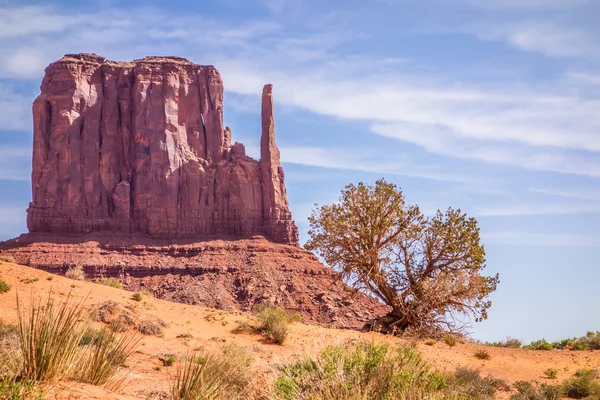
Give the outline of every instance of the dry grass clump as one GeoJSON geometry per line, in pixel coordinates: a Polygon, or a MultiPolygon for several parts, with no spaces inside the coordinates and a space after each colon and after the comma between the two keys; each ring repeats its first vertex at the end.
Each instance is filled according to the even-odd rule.
{"type": "Polygon", "coordinates": [[[165,321],[157,317],[153,316],[144,319],[139,322],[135,325],[136,330],[145,335],[159,335],[163,333],[163,330],[169,325],[165,321]]]}
{"type": "Polygon", "coordinates": [[[6,254],[0,254],[0,261],[10,263],[16,263],[16,261],[14,257],[10,255],[6,254]]]}
{"type": "Polygon", "coordinates": [[[109,300],[92,306],[91,314],[94,321],[102,322],[109,325],[112,329],[119,332],[123,332],[134,329],[145,335],[160,335],[168,325],[164,320],[154,316],[149,316],[142,319],[138,316],[133,307],[124,306],[116,301],[109,300]]]}
{"type": "Polygon", "coordinates": [[[457,368],[455,372],[447,378],[448,386],[445,391],[448,393],[461,399],[480,400],[489,400],[493,399],[497,391],[510,391],[509,385],[501,379],[494,378],[490,376],[483,378],[477,370],[466,368],[457,368]]]}
{"type": "Polygon", "coordinates": [[[178,368],[177,375],[171,389],[171,395],[174,400],[207,399],[246,399],[250,390],[250,385],[253,377],[251,367],[253,360],[246,350],[238,345],[231,344],[224,347],[221,352],[191,352],[187,354],[178,368]]]}
{"type": "Polygon", "coordinates": [[[490,355],[488,351],[484,350],[479,350],[474,353],[474,355],[475,357],[481,360],[488,360],[490,359],[490,355]]]}
{"type": "Polygon", "coordinates": [[[256,328],[260,332],[270,341],[277,344],[283,344],[288,335],[289,329],[287,325],[292,322],[298,320],[298,317],[289,313],[280,307],[268,303],[264,303],[257,306],[255,309],[260,325],[256,328]]]}
{"type": "Polygon", "coordinates": [[[130,331],[120,334],[107,327],[97,330],[93,341],[86,347],[85,351],[81,354],[77,369],[71,378],[96,385],[118,384],[119,380],[115,378],[119,369],[133,352],[139,343],[141,337],[134,331],[130,331]]]}
{"type": "Polygon", "coordinates": [[[123,285],[122,284],[118,279],[108,278],[102,278],[97,282],[103,285],[109,286],[114,288],[123,289],[123,285]]]}
{"type": "Polygon", "coordinates": [[[86,275],[82,266],[81,265],[77,265],[68,268],[65,274],[66,277],[70,279],[79,280],[84,280],[86,279],[86,275]]]}

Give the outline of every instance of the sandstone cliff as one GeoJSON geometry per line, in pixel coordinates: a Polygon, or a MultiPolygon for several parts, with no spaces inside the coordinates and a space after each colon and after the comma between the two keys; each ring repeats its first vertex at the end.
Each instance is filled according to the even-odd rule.
{"type": "Polygon", "coordinates": [[[223,84],[218,71],[212,66],[197,65],[178,57],[149,57],[131,62],[113,62],[92,54],[68,55],[47,67],[40,94],[33,104],[34,140],[32,181],[33,199],[28,210],[28,227],[30,232],[48,232],[53,234],[116,231],[162,237],[184,236],[198,238],[220,237],[239,238],[261,235],[278,243],[297,244],[298,233],[288,208],[284,177],[274,133],[272,89],[270,84],[263,89],[261,158],[258,162],[247,156],[243,144],[231,144],[231,132],[223,123],[223,84]]]}

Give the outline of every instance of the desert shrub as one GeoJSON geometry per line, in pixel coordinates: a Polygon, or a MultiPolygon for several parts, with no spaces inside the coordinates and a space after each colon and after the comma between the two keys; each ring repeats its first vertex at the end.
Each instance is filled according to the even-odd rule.
{"type": "Polygon", "coordinates": [[[66,277],[71,279],[78,280],[84,280],[86,279],[86,275],[82,266],[81,265],[77,265],[68,268],[65,274],[66,277]]]}
{"type": "Polygon", "coordinates": [[[162,334],[164,329],[168,326],[166,322],[161,319],[157,317],[149,317],[142,320],[135,325],[136,330],[144,335],[158,335],[162,334]]]}
{"type": "Polygon", "coordinates": [[[277,344],[282,344],[288,336],[288,329],[287,325],[294,320],[294,316],[283,309],[274,305],[265,303],[258,305],[255,309],[260,324],[257,329],[264,334],[267,339],[277,344]]]}
{"type": "Polygon", "coordinates": [[[446,384],[444,376],[430,370],[417,351],[410,347],[392,347],[386,344],[359,342],[343,346],[329,346],[323,349],[315,361],[307,356],[295,362],[280,367],[280,374],[275,384],[276,395],[282,399],[319,399],[323,398],[334,399],[366,398],[376,400],[380,399],[405,398],[417,392],[422,394],[439,392],[446,384]]]}
{"type": "Polygon", "coordinates": [[[143,298],[142,294],[139,292],[135,292],[131,297],[131,299],[138,302],[142,300],[143,298]]]}
{"type": "Polygon", "coordinates": [[[0,279],[0,294],[2,294],[7,292],[10,290],[10,286],[3,280],[0,279]]]}
{"type": "Polygon", "coordinates": [[[83,353],[78,361],[77,369],[72,377],[83,382],[90,383],[96,385],[105,385],[111,383],[111,379],[117,374],[119,368],[127,359],[135,349],[139,342],[140,338],[135,331],[131,331],[121,334],[116,333],[114,330],[105,327],[95,332],[95,338],[83,353]]]}
{"type": "Polygon", "coordinates": [[[93,321],[102,322],[110,325],[113,330],[122,332],[136,327],[137,315],[130,308],[126,308],[116,301],[109,300],[92,306],[91,313],[91,317],[93,321]]]}
{"type": "Polygon", "coordinates": [[[16,263],[16,261],[13,256],[6,254],[0,254],[0,261],[6,262],[9,263],[16,263]]]}
{"type": "Polygon", "coordinates": [[[510,397],[511,400],[559,400],[563,398],[562,393],[562,389],[560,385],[551,385],[543,384],[536,388],[531,382],[522,381],[518,381],[513,385],[517,392],[510,397]]]}
{"type": "Polygon", "coordinates": [[[173,356],[171,356],[164,358],[160,358],[160,359],[164,366],[168,366],[169,367],[174,365],[176,360],[177,359],[173,356]]]}
{"type": "Polygon", "coordinates": [[[26,311],[17,298],[17,302],[20,340],[20,349],[23,360],[21,379],[37,381],[48,380],[62,377],[69,372],[78,354],[77,352],[79,343],[83,334],[80,321],[84,318],[82,303],[75,303],[69,298],[63,302],[57,302],[50,297],[45,301],[31,299],[31,307],[26,311]]]}
{"type": "Polygon", "coordinates": [[[192,352],[188,354],[178,368],[177,375],[171,389],[171,393],[174,400],[201,399],[240,399],[247,398],[247,394],[252,377],[251,372],[252,358],[242,347],[232,344],[225,347],[221,353],[213,352],[196,353],[192,352]]]}
{"type": "Polygon", "coordinates": [[[572,350],[600,350],[600,331],[594,332],[589,331],[585,336],[578,338],[572,340],[571,345],[572,350]]]}
{"type": "Polygon", "coordinates": [[[488,351],[484,350],[479,350],[474,353],[474,355],[475,357],[482,360],[488,360],[490,359],[490,355],[488,351]]]}
{"type": "Polygon", "coordinates": [[[111,278],[103,278],[98,282],[104,285],[109,286],[114,288],[123,289],[123,285],[122,284],[119,280],[111,278]]]}
{"type": "Polygon", "coordinates": [[[543,339],[532,342],[525,346],[523,346],[524,349],[533,350],[551,350],[553,349],[553,345],[545,340],[546,339],[543,339]]]}
{"type": "Polygon", "coordinates": [[[486,377],[481,377],[479,371],[467,368],[457,368],[455,372],[447,378],[448,386],[446,390],[448,395],[453,395],[460,399],[479,400],[484,400],[493,399],[497,391],[508,391],[510,388],[503,380],[494,378],[490,376],[486,377]]]}
{"type": "Polygon", "coordinates": [[[7,377],[0,377],[0,399],[7,400],[34,400],[43,399],[43,391],[39,388],[36,387],[35,382],[18,380],[7,377]]]}
{"type": "Polygon", "coordinates": [[[578,399],[586,398],[590,400],[595,400],[600,399],[600,384],[595,379],[592,370],[586,369],[578,371],[574,377],[563,382],[563,394],[569,398],[578,399]]]}
{"type": "Polygon", "coordinates": [[[436,343],[436,341],[432,339],[429,339],[425,340],[424,344],[430,346],[434,346],[436,343]]]}
{"type": "Polygon", "coordinates": [[[556,379],[558,374],[558,372],[557,370],[552,368],[549,368],[544,371],[544,375],[549,379],[556,379]]]}
{"type": "Polygon", "coordinates": [[[0,321],[0,341],[3,341],[11,337],[17,337],[19,330],[18,331],[18,326],[14,324],[4,322],[1,318],[0,321]]]}
{"type": "Polygon", "coordinates": [[[457,343],[457,340],[455,336],[453,335],[445,335],[443,338],[445,344],[449,346],[450,348],[454,347],[457,343]]]}
{"type": "Polygon", "coordinates": [[[520,340],[508,337],[505,341],[495,342],[486,342],[485,345],[487,346],[494,347],[515,348],[521,348],[522,344],[520,340]]]}

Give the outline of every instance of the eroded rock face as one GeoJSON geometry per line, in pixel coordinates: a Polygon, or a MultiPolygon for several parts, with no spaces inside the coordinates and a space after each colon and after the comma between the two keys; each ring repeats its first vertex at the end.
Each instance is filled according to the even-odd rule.
{"type": "Polygon", "coordinates": [[[263,93],[261,157],[259,162],[247,156],[243,145],[231,142],[231,132],[223,123],[223,85],[219,72],[212,66],[196,65],[184,59],[150,57],[132,62],[113,62],[92,54],[79,54],[66,56],[47,67],[40,94],[33,104],[34,142],[32,181],[33,199],[28,210],[28,227],[30,232],[79,233],[109,230],[145,234],[157,237],[189,236],[197,238],[219,236],[238,238],[262,235],[275,242],[297,245],[298,233],[289,211],[279,153],[274,138],[272,85],[265,86],[263,93]]]}

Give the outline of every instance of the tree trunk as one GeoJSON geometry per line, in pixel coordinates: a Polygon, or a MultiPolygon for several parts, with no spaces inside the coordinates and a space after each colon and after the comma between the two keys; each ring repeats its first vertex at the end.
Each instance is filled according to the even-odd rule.
{"type": "Polygon", "coordinates": [[[370,320],[363,325],[362,331],[373,331],[385,334],[401,335],[411,324],[405,317],[403,313],[396,311],[392,311],[385,315],[371,320],[370,320]]]}

